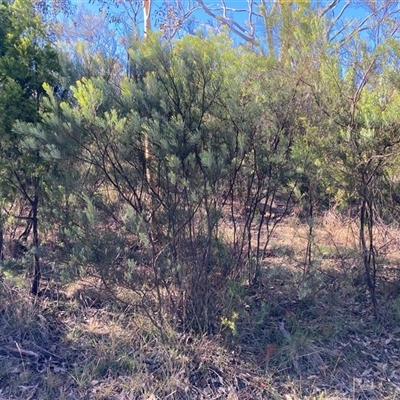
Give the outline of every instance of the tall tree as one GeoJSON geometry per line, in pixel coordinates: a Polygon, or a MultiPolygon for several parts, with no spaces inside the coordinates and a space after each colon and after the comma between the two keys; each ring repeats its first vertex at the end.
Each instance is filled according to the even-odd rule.
{"type": "Polygon", "coordinates": [[[0,41],[2,45],[0,56],[0,132],[1,136],[0,147],[1,156],[0,169],[0,174],[2,182],[2,197],[9,199],[18,197],[28,205],[29,213],[18,217],[28,222],[32,229],[32,245],[34,249],[34,265],[32,293],[37,294],[41,273],[38,250],[39,244],[39,217],[40,183],[44,170],[38,153],[23,146],[24,138],[13,130],[14,125],[17,120],[32,123],[40,122],[40,107],[44,92],[43,83],[47,82],[57,91],[57,74],[60,70],[57,53],[49,42],[40,17],[36,14],[32,5],[28,0],[19,0],[12,2],[5,0],[0,4],[1,36],[0,41]]]}

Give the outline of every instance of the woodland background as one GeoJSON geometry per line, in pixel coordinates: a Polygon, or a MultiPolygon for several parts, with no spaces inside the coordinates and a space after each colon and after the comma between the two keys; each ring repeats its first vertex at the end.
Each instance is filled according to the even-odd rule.
{"type": "Polygon", "coordinates": [[[7,398],[70,399],[241,399],[262,398],[285,399],[394,399],[400,396],[399,320],[400,102],[400,5],[396,2],[287,1],[248,3],[246,19],[234,20],[234,10],[224,6],[212,8],[203,2],[166,2],[152,14],[154,31],[141,34],[142,3],[98,2],[98,13],[71,4],[1,0],[0,9],[0,394],[7,398]],[[200,8],[211,20],[197,24],[195,13],[200,8]],[[363,17],[346,17],[346,10],[358,6],[363,17]]]}

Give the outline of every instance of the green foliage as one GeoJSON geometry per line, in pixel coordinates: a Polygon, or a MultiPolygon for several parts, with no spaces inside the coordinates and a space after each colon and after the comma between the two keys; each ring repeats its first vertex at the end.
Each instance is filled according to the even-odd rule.
{"type": "Polygon", "coordinates": [[[10,3],[5,0],[0,6],[0,17],[2,21],[2,27],[0,40],[2,47],[0,54],[0,117],[1,151],[10,159],[16,160],[23,151],[20,147],[21,137],[11,131],[16,120],[35,123],[39,121],[40,102],[44,94],[43,84],[46,83],[54,87],[57,81],[57,74],[60,70],[57,53],[46,40],[46,35],[39,17],[34,13],[31,3],[22,0],[10,3]]]}
{"type": "Polygon", "coordinates": [[[5,22],[0,39],[3,45],[0,55],[0,83],[3,89],[0,104],[2,112],[0,126],[4,135],[9,135],[13,122],[18,119],[35,123],[38,119],[38,102],[43,94],[43,83],[55,84],[55,78],[51,73],[59,71],[58,56],[54,49],[45,42],[45,33],[42,28],[40,19],[34,13],[32,7],[28,1],[17,1],[10,4],[6,2],[2,2],[0,13],[5,22]]]}
{"type": "MultiPolygon", "coordinates": [[[[280,221],[297,206],[308,225],[308,240],[304,265],[312,263],[315,230],[318,213],[332,206],[359,213],[361,225],[369,229],[369,249],[364,239],[365,261],[373,251],[373,220],[379,217],[389,219],[396,201],[398,153],[398,44],[392,37],[372,48],[364,39],[353,34],[346,51],[328,40],[330,21],[315,13],[313,2],[277,3],[273,8],[261,10],[267,23],[269,57],[264,57],[234,45],[226,35],[188,35],[172,43],[166,43],[156,34],[131,44],[126,77],[110,67],[113,57],[106,48],[95,49],[95,43],[77,41],[64,55],[72,72],[68,78],[71,88],[55,88],[59,66],[54,50],[47,44],[41,22],[26,2],[15,2],[1,7],[3,44],[0,50],[0,99],[3,154],[12,155],[1,165],[3,180],[14,185],[37,212],[39,199],[46,202],[41,212],[43,227],[53,234],[63,250],[67,265],[76,266],[109,281],[143,292],[150,281],[159,303],[158,324],[163,325],[164,295],[170,298],[182,323],[203,331],[213,331],[222,321],[233,330],[231,314],[237,309],[229,304],[229,281],[246,277],[250,284],[259,283],[271,238],[280,221]],[[216,310],[211,300],[217,291],[226,310],[216,310]],[[227,240],[221,231],[228,226],[232,237],[227,240]],[[22,19],[15,19],[16,9],[24,11],[22,19]]],[[[97,25],[94,16],[87,26],[97,25]]]]}
{"type": "MultiPolygon", "coordinates": [[[[184,385],[182,396],[188,396],[188,386],[205,382],[204,371],[227,382],[221,372],[230,362],[223,362],[220,371],[208,364],[225,352],[212,350],[212,358],[198,357],[194,333],[223,335],[232,356],[245,354],[255,368],[286,370],[300,377],[322,377],[331,366],[336,369],[343,348],[335,341],[335,353],[324,352],[328,333],[353,347],[362,336],[359,325],[368,322],[365,283],[377,316],[381,300],[388,299],[387,322],[399,320],[396,282],[390,295],[384,284],[385,266],[393,261],[386,250],[396,241],[392,229],[400,215],[399,151],[400,47],[391,21],[380,13],[370,39],[355,31],[341,43],[330,40],[332,21],[311,1],[276,2],[259,10],[265,18],[269,57],[262,56],[232,42],[227,35],[191,35],[166,43],[158,33],[130,44],[126,74],[122,74],[122,56],[110,29],[99,16],[80,14],[82,24],[76,32],[72,23],[61,38],[63,64],[48,40],[49,30],[27,0],[2,1],[0,5],[0,232],[1,247],[0,278],[22,288],[27,271],[33,276],[32,294],[48,295],[40,284],[42,258],[56,283],[76,283],[73,296],[59,288],[46,299],[31,301],[24,296],[15,309],[16,292],[10,289],[10,310],[0,313],[3,322],[16,315],[10,334],[28,336],[28,327],[39,338],[38,320],[47,323],[52,294],[58,297],[54,307],[70,333],[67,337],[89,340],[70,350],[73,358],[79,348],[87,355],[84,362],[64,364],[80,389],[105,386],[90,383],[120,375],[156,374],[159,386],[166,386],[161,378],[184,385]],[[159,337],[165,346],[158,355],[174,352],[172,344],[187,347],[187,356],[176,350],[175,360],[150,356],[159,337]],[[24,258],[13,258],[7,242],[20,236],[27,239],[24,258]],[[115,339],[103,321],[119,320],[115,339]],[[123,348],[113,347],[121,340],[124,323],[130,328],[123,348]],[[81,308],[86,316],[82,324],[72,324],[81,308]],[[330,223],[326,214],[347,214],[330,223]],[[167,373],[174,364],[178,369],[169,377],[167,373]],[[31,325],[20,330],[23,318],[31,325]],[[69,73],[61,83],[61,69],[69,73]],[[24,315],[23,301],[32,315],[24,315]],[[91,307],[107,308],[92,313],[91,307]],[[133,313],[135,327],[128,323],[133,313]],[[138,340],[131,331],[144,335],[138,340]],[[146,349],[137,348],[144,341],[146,349]]],[[[49,398],[56,393],[49,374],[49,398]]],[[[236,375],[231,387],[242,391],[236,375]]],[[[18,363],[28,354],[18,353],[18,363]]],[[[374,343],[384,343],[381,336],[374,343]]]]}
{"type": "Polygon", "coordinates": [[[102,14],[86,9],[83,5],[79,5],[75,13],[67,18],[59,19],[56,27],[57,35],[57,48],[60,54],[61,62],[66,73],[68,81],[73,85],[76,81],[84,78],[101,77],[110,82],[118,83],[125,65],[126,51],[121,42],[122,38],[118,37],[114,27],[109,24],[102,14]]]}
{"type": "MultiPolygon", "coordinates": [[[[48,40],[46,32],[40,18],[34,11],[33,5],[29,1],[23,0],[18,0],[14,2],[3,1],[0,5],[0,18],[2,26],[0,33],[0,39],[2,46],[0,53],[0,147],[0,177],[1,189],[0,196],[7,203],[21,202],[28,210],[28,215],[17,215],[23,220],[27,221],[26,233],[27,237],[32,226],[32,248],[38,249],[39,243],[38,212],[42,178],[49,169],[49,163],[42,160],[37,150],[38,146],[35,136],[39,129],[33,125],[40,121],[40,106],[45,93],[43,86],[45,82],[56,91],[57,75],[60,71],[57,53],[48,40]]],[[[37,293],[41,272],[38,253],[34,252],[32,256],[35,260],[33,293],[37,293]]],[[[0,227],[1,244],[0,253],[3,254],[3,234],[4,228],[3,223],[0,227]]]]}

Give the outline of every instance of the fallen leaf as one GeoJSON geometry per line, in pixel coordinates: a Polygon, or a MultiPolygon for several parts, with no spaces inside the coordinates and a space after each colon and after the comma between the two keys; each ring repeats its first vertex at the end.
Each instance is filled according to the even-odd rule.
{"type": "Polygon", "coordinates": [[[363,377],[370,375],[372,371],[372,368],[367,369],[369,370],[364,371],[361,375],[363,377]]]}
{"type": "Polygon", "coordinates": [[[388,345],[393,339],[393,335],[390,334],[388,339],[385,340],[385,345],[388,345]]]}
{"type": "Polygon", "coordinates": [[[388,364],[386,363],[377,363],[377,365],[376,365],[379,370],[384,373],[386,373],[388,368],[388,364]]]}
{"type": "Polygon", "coordinates": [[[389,377],[390,379],[394,379],[398,380],[399,378],[398,374],[397,376],[397,371],[395,370],[393,370],[389,377]]]}

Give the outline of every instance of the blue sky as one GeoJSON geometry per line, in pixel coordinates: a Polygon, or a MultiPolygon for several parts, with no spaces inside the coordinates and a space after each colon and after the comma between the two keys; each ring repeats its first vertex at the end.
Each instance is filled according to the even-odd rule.
{"type": "MultiPolygon", "coordinates": [[[[239,11],[228,11],[228,16],[233,19],[242,26],[244,26],[249,14],[246,11],[248,7],[248,3],[247,0],[215,0],[203,0],[205,5],[218,14],[220,14],[221,6],[225,3],[226,7],[230,9],[241,10],[239,11]]],[[[359,7],[359,2],[355,1],[346,10],[342,15],[341,20],[346,20],[353,18],[362,18],[366,13],[365,9],[359,7]]],[[[213,21],[212,17],[207,14],[203,10],[199,9],[193,15],[196,21],[194,25],[195,28],[201,28],[213,21]]],[[[71,0],[75,4],[80,4],[93,11],[98,11],[100,6],[95,2],[87,0],[71,0]]],[[[153,28],[155,24],[155,15],[154,15],[163,3],[163,0],[152,0],[153,28]]],[[[346,2],[345,0],[341,0],[335,10],[335,15],[336,17],[346,2]]],[[[185,5],[189,4],[190,1],[192,2],[195,0],[182,0],[185,5]]],[[[325,1],[326,4],[328,4],[333,0],[325,1]]],[[[177,0],[169,0],[172,4],[177,0]]],[[[142,20],[142,11],[139,16],[142,20]]],[[[259,1],[255,0],[255,4],[259,3],[259,1]]],[[[256,10],[256,4],[252,7],[256,10]]],[[[262,24],[260,24],[260,29],[262,29],[262,24]]],[[[323,4],[324,0],[319,2],[323,4]]],[[[110,5],[111,1],[108,2],[110,5]]]]}
{"type": "MultiPolygon", "coordinates": [[[[230,14],[235,16],[235,20],[240,21],[244,21],[247,17],[247,13],[245,12],[248,8],[248,4],[247,0],[227,0],[223,1],[203,0],[204,4],[211,9],[215,10],[221,7],[223,3],[229,8],[238,10],[242,10],[242,12],[233,12],[230,14]]],[[[358,2],[355,0],[345,13],[345,16],[354,16],[362,14],[363,12],[358,6],[358,2]]],[[[72,0],[72,4],[82,4],[86,7],[92,10],[97,10],[98,6],[95,2],[88,0],[72,0]]],[[[196,19],[202,20],[206,20],[211,18],[203,11],[199,9],[196,13],[196,19]]],[[[153,8],[153,12],[163,4],[163,0],[152,0],[153,8]]],[[[340,9],[340,5],[344,5],[346,1],[345,0],[341,0],[339,4],[338,10],[340,9]]],[[[329,3],[333,0],[326,0],[319,3],[329,3]]],[[[256,9],[257,3],[261,2],[256,0],[254,5],[254,9],[256,9]]],[[[273,3],[273,0],[269,1],[266,1],[266,3],[273,3]]],[[[183,0],[183,4],[187,2],[183,0]]],[[[170,2],[172,3],[175,1],[173,0],[170,2]]]]}

